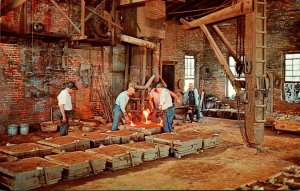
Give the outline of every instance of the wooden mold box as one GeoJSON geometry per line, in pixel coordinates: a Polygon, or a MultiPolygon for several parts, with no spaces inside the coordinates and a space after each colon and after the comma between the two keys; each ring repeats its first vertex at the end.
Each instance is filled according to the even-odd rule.
{"type": "Polygon", "coordinates": [[[202,147],[202,139],[194,136],[187,136],[179,134],[169,133],[162,133],[164,134],[159,134],[150,136],[146,136],[146,141],[149,141],[154,143],[158,143],[165,144],[169,145],[171,149],[171,153],[173,153],[175,157],[180,158],[183,156],[190,154],[199,152],[199,151],[202,147]]]}
{"type": "Polygon", "coordinates": [[[144,135],[143,133],[139,133],[128,130],[120,130],[116,131],[112,131],[103,133],[111,136],[111,144],[123,144],[128,143],[131,141],[129,140],[138,141],[143,141],[144,139],[144,135]]]}
{"type": "Polygon", "coordinates": [[[139,150],[143,152],[143,157],[142,155],[143,161],[149,161],[158,159],[168,157],[169,155],[170,146],[161,144],[157,144],[149,142],[145,142],[145,141],[143,142],[138,142],[121,145],[121,146],[129,148],[135,150],[139,150]]]}
{"type": "Polygon", "coordinates": [[[286,185],[279,184],[273,183],[262,181],[256,180],[254,180],[250,182],[242,185],[238,188],[241,190],[288,190],[288,186],[286,185]]]}
{"type": "Polygon", "coordinates": [[[47,140],[38,141],[39,144],[41,144],[56,148],[59,151],[64,151],[68,152],[77,151],[82,151],[90,148],[90,142],[89,140],[76,137],[68,136],[60,136],[62,137],[57,137],[47,140]]]}
{"type": "Polygon", "coordinates": [[[37,157],[28,158],[19,160],[14,162],[6,162],[0,163],[0,183],[12,190],[22,190],[36,188],[45,185],[54,184],[58,182],[61,178],[62,173],[63,169],[63,166],[49,161],[45,159],[37,157]]]}
{"type": "Polygon", "coordinates": [[[101,145],[108,145],[112,144],[111,136],[103,133],[101,133],[97,131],[88,133],[84,133],[77,131],[76,132],[72,132],[68,134],[71,135],[69,136],[76,137],[89,140],[90,142],[91,148],[95,148],[100,146],[101,145]]]}
{"type": "Polygon", "coordinates": [[[195,137],[199,138],[203,140],[202,149],[202,150],[205,149],[212,148],[219,144],[220,144],[224,141],[223,140],[219,135],[220,134],[212,134],[203,132],[195,131],[188,131],[180,133],[181,135],[195,137]]]}
{"type": "Polygon", "coordinates": [[[296,120],[287,120],[283,121],[277,120],[275,122],[275,128],[276,130],[291,131],[296,132],[300,132],[300,121],[296,120]]]}
{"type": "Polygon", "coordinates": [[[138,165],[142,163],[142,152],[117,145],[109,145],[101,147],[97,148],[91,149],[84,151],[89,153],[94,154],[97,156],[105,157],[107,160],[106,168],[109,169],[114,170],[131,167],[132,166],[138,165]]]}
{"type": "Polygon", "coordinates": [[[19,159],[31,157],[43,157],[51,154],[53,149],[52,147],[45,146],[40,144],[32,143],[21,143],[23,144],[18,144],[10,146],[0,146],[0,151],[6,154],[19,158],[19,159]]]}
{"type": "Polygon", "coordinates": [[[126,125],[126,129],[132,131],[137,132],[141,132],[145,134],[146,135],[150,135],[159,134],[163,132],[163,126],[161,126],[157,123],[151,122],[153,123],[147,124],[140,122],[137,122],[133,123],[137,126],[134,126],[126,125]]]}
{"type": "Polygon", "coordinates": [[[87,176],[94,174],[98,174],[103,171],[106,167],[106,159],[103,157],[98,157],[89,153],[81,151],[76,151],[74,152],[65,153],[44,157],[47,159],[55,163],[62,165],[64,167],[62,175],[64,180],[70,180],[79,178],[87,176]]]}

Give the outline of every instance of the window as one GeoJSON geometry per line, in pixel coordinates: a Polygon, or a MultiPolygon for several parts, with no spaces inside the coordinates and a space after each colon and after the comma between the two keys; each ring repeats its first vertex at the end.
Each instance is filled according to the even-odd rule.
{"type": "Polygon", "coordinates": [[[284,100],[285,100],[289,102],[300,102],[300,53],[295,53],[297,54],[285,54],[285,59],[284,76],[285,82],[283,87],[284,89],[284,100]]]}
{"type": "MultiPolygon", "coordinates": [[[[237,73],[236,72],[235,65],[236,63],[233,57],[230,56],[229,59],[229,65],[230,69],[235,77],[237,81],[238,80],[245,80],[245,77],[243,73],[240,77],[239,77],[237,73]]],[[[226,79],[226,97],[230,98],[234,98],[236,94],[236,93],[230,81],[228,80],[230,79],[226,79]]]]}
{"type": "Polygon", "coordinates": [[[188,88],[189,83],[194,83],[195,81],[195,58],[194,56],[186,55],[185,56],[185,81],[184,90],[187,90],[188,88]]]}

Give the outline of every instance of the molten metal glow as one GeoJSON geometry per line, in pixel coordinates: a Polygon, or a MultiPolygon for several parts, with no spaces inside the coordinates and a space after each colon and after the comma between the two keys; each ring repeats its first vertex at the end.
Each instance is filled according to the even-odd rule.
{"type": "Polygon", "coordinates": [[[163,121],[161,117],[159,117],[160,119],[160,123],[157,125],[163,126],[163,121]]]}
{"type": "Polygon", "coordinates": [[[150,114],[150,110],[148,109],[143,111],[143,115],[145,116],[146,120],[145,124],[150,124],[150,123],[147,119],[148,115],[150,114]]]}
{"type": "Polygon", "coordinates": [[[130,125],[131,126],[136,126],[131,120],[130,125]]]}

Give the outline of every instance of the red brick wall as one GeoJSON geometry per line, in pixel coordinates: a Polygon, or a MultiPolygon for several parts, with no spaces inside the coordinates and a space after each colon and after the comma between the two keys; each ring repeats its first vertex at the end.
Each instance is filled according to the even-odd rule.
{"type": "MultiPolygon", "coordinates": [[[[284,80],[284,53],[293,53],[297,52],[300,53],[300,35],[299,31],[300,21],[300,6],[299,1],[295,0],[291,0],[275,1],[268,0],[268,12],[267,29],[268,33],[267,37],[268,53],[267,51],[268,68],[266,68],[276,77],[280,79],[283,84],[284,80]]],[[[275,87],[273,92],[274,94],[274,112],[283,113],[296,114],[300,115],[300,103],[289,103],[286,101],[282,100],[282,83],[280,87],[275,87]]]]}
{"type": "MultiPolygon", "coordinates": [[[[0,72],[4,71],[4,76],[0,75],[0,124],[6,125],[12,123],[27,123],[31,124],[49,120],[51,107],[57,108],[57,101],[56,97],[63,88],[63,84],[68,81],[75,81],[79,89],[72,96],[74,107],[75,117],[85,118],[89,118],[94,114],[91,108],[96,108],[95,103],[91,103],[90,96],[93,84],[83,84],[79,74],[81,64],[99,65],[104,66],[103,73],[104,84],[110,88],[112,84],[111,63],[112,52],[110,47],[104,47],[103,51],[104,58],[101,58],[101,47],[93,47],[87,44],[75,44],[76,49],[72,49],[70,43],[68,51],[63,56],[67,56],[66,71],[48,70],[47,66],[51,65],[55,68],[57,62],[61,61],[63,50],[63,43],[59,43],[57,39],[45,38],[47,39],[37,37],[39,36],[15,37],[1,35],[0,54],[1,58],[0,63],[0,72]],[[30,84],[35,87],[41,90],[31,94],[30,96],[25,95],[26,84],[30,84]],[[26,65],[32,62],[32,75],[26,75],[26,65]],[[48,84],[48,92],[43,92],[44,84],[48,84]]],[[[39,1],[26,1],[27,19],[27,32],[30,32],[31,23],[36,22],[44,23],[45,29],[43,33],[65,35],[74,29],[60,12],[47,0],[39,1]]],[[[18,32],[21,8],[21,6],[0,17],[1,29],[7,32],[18,32]]],[[[64,3],[59,3],[59,5],[69,16],[77,26],[80,22],[80,6],[75,6],[64,3]]],[[[5,7],[10,1],[1,2],[1,7],[5,7]]],[[[98,106],[97,115],[101,112],[98,106]]],[[[91,70],[96,69],[91,66],[91,70]]],[[[53,117],[56,118],[56,112],[53,117]]],[[[30,89],[36,89],[31,87],[30,89]]]]}
{"type": "MultiPolygon", "coordinates": [[[[167,22],[166,29],[166,39],[164,40],[162,54],[162,60],[177,61],[175,82],[184,76],[184,54],[186,50],[199,51],[196,55],[197,63],[200,67],[200,81],[198,87],[200,89],[204,89],[207,94],[216,96],[224,102],[229,104],[233,107],[237,107],[235,101],[228,100],[225,96],[225,87],[226,77],[219,63],[206,38],[201,31],[198,29],[191,31],[184,30],[178,25],[172,22],[167,22]],[[209,70],[209,76],[205,76],[205,71],[207,67],[209,70]]],[[[299,24],[300,16],[300,6],[298,0],[288,0],[278,1],[268,0],[267,3],[268,18],[267,23],[267,40],[268,48],[267,56],[268,64],[267,71],[280,78],[283,80],[283,57],[284,53],[296,52],[300,52],[300,41],[299,24]]],[[[282,95],[282,86],[278,88],[275,87],[273,91],[274,95],[274,112],[296,114],[300,114],[300,103],[289,103],[281,99],[282,95]]],[[[235,47],[236,29],[233,21],[232,23],[224,23],[218,26],[230,42],[235,47]]],[[[211,32],[222,51],[225,58],[228,58],[229,54],[216,36],[214,32],[211,32]]]]}

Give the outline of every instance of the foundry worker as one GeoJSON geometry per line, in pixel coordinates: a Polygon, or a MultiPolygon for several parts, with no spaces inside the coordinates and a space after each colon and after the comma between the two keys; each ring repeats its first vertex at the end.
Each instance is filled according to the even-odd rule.
{"type": "Polygon", "coordinates": [[[184,103],[186,105],[193,106],[193,108],[192,113],[190,119],[192,123],[194,115],[195,113],[196,115],[196,117],[197,123],[200,118],[201,114],[200,103],[200,99],[198,91],[195,87],[194,89],[194,85],[193,83],[189,83],[189,87],[184,94],[183,104],[184,103]]]}
{"type": "Polygon", "coordinates": [[[133,95],[135,93],[135,89],[133,87],[129,87],[127,91],[124,91],[119,94],[115,102],[114,108],[113,111],[114,114],[112,127],[112,131],[117,131],[118,129],[118,123],[120,119],[124,116],[126,118],[124,119],[129,118],[129,117],[125,109],[126,106],[129,100],[129,97],[133,95]]]}
{"type": "MultiPolygon", "coordinates": [[[[149,101],[150,109],[152,117],[153,116],[157,118],[157,114],[156,110],[158,110],[160,102],[160,95],[157,89],[158,88],[166,88],[166,85],[161,83],[158,83],[155,88],[151,89],[151,90],[148,97],[149,101]]],[[[176,101],[179,104],[181,104],[181,102],[177,95],[173,92],[167,89],[166,89],[169,93],[176,101]]]]}
{"type": "Polygon", "coordinates": [[[160,111],[163,111],[164,129],[164,132],[167,133],[171,133],[172,131],[172,125],[175,113],[175,111],[173,105],[171,96],[168,90],[168,89],[162,87],[158,87],[157,90],[160,95],[160,99],[159,108],[160,111]]]}
{"type": "Polygon", "coordinates": [[[70,95],[74,90],[78,90],[74,82],[67,82],[65,85],[66,88],[60,92],[60,93],[57,97],[59,107],[58,116],[60,120],[61,125],[60,128],[60,135],[63,136],[68,135],[69,124],[69,120],[70,116],[72,113],[72,106],[71,95],[70,95]]]}

